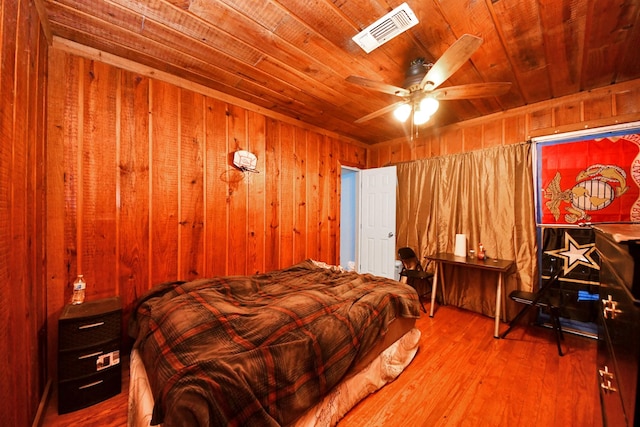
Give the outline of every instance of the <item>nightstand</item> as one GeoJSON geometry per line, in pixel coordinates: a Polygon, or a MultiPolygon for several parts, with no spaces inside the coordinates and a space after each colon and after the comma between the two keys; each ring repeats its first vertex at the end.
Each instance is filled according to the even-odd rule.
{"type": "Polygon", "coordinates": [[[113,297],[75,305],[69,304],[65,306],[59,319],[58,374],[58,412],[62,414],[90,406],[120,393],[121,389],[121,365],[120,361],[122,309],[119,297],[113,297]]]}

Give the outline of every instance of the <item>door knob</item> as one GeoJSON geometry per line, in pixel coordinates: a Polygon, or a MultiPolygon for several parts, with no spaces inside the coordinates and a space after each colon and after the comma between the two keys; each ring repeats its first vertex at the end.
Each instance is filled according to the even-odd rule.
{"type": "Polygon", "coordinates": [[[394,236],[394,233],[393,232],[389,232],[388,235],[389,239],[390,238],[394,236]]]}

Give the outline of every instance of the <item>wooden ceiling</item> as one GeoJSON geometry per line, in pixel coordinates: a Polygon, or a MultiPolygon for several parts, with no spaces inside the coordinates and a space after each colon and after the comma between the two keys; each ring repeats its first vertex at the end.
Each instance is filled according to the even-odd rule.
{"type": "Polygon", "coordinates": [[[624,81],[640,78],[640,1],[618,0],[406,0],[419,21],[417,25],[367,55],[351,38],[403,2],[388,0],[38,0],[44,3],[49,26],[54,37],[66,39],[170,73],[273,111],[369,144],[407,136],[407,128],[395,120],[390,113],[356,125],[355,120],[399,100],[394,96],[349,83],[345,80],[350,74],[401,87],[410,61],[421,56],[433,63],[461,36],[468,33],[483,38],[482,46],[442,86],[489,82],[512,82],[512,87],[506,95],[478,99],[442,101],[439,110],[425,126],[440,126],[624,81]]]}

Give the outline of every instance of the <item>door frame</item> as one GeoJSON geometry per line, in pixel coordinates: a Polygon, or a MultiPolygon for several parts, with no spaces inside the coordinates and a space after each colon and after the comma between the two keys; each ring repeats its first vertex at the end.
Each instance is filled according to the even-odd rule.
{"type": "Polygon", "coordinates": [[[359,244],[358,244],[360,233],[359,228],[360,206],[359,200],[360,186],[360,175],[361,169],[355,167],[340,165],[341,190],[340,207],[340,265],[347,270],[349,269],[348,261],[354,261],[354,270],[359,264],[359,244]],[[343,175],[343,171],[348,171],[349,175],[354,175],[354,182],[353,191],[348,187],[346,192],[348,197],[354,197],[345,204],[345,189],[343,175]],[[353,251],[347,251],[350,253],[345,253],[344,249],[353,246],[353,251]],[[352,245],[344,242],[348,239],[353,239],[352,245]],[[346,206],[352,208],[353,210],[346,211],[342,208],[346,206]],[[351,218],[345,218],[346,213],[350,214],[351,218]],[[348,224],[352,229],[344,229],[348,224]]]}

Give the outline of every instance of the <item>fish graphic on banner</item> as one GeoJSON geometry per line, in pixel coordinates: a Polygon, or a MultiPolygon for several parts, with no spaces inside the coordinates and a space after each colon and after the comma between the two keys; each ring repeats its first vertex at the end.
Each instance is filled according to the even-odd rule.
{"type": "Polygon", "coordinates": [[[640,221],[640,134],[631,134],[622,136],[602,138],[550,145],[542,147],[540,164],[541,196],[541,224],[576,224],[588,222],[629,221],[640,221]]]}

